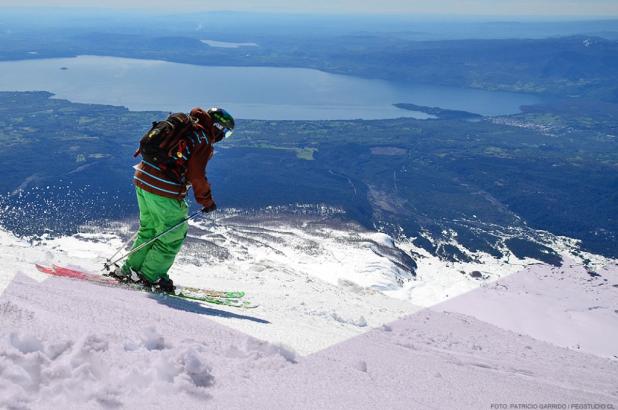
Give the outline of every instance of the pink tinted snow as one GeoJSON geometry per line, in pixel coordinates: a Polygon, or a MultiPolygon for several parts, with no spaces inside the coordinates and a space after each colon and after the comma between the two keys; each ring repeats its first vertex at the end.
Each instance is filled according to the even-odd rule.
{"type": "Polygon", "coordinates": [[[215,315],[231,321],[246,320],[269,326],[258,310],[229,312],[184,301],[54,278],[39,283],[19,274],[0,299],[0,408],[128,408],[325,409],[491,408],[491,404],[518,403],[581,403],[618,404],[618,362],[559,347],[491,325],[465,315],[428,309],[307,357],[298,357],[289,349],[254,339],[210,320],[215,315]]]}
{"type": "Polygon", "coordinates": [[[583,351],[604,357],[618,359],[618,265],[609,265],[591,275],[585,268],[578,264],[566,264],[560,268],[547,265],[533,266],[469,293],[434,306],[437,310],[463,313],[499,327],[530,336],[560,346],[583,351]]]}

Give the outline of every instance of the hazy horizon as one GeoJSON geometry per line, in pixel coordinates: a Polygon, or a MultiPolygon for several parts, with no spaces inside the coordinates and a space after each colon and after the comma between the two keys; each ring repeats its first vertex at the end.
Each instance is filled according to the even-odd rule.
{"type": "Polygon", "coordinates": [[[151,12],[156,13],[171,11],[184,13],[197,12],[238,12],[261,13],[338,15],[347,14],[370,14],[449,17],[505,18],[530,18],[613,19],[618,18],[618,2],[611,0],[593,0],[585,2],[574,0],[539,0],[535,1],[523,0],[503,0],[499,4],[491,0],[473,0],[465,2],[453,0],[442,1],[438,4],[427,4],[419,1],[385,0],[379,3],[362,1],[340,0],[335,2],[319,0],[301,0],[291,3],[279,0],[264,0],[258,8],[250,0],[230,0],[221,7],[210,6],[199,0],[177,0],[172,7],[169,2],[161,0],[108,0],[103,8],[99,2],[88,0],[65,0],[53,2],[41,0],[5,0],[1,8],[20,10],[35,8],[47,9],[54,8],[67,8],[79,10],[113,10],[151,12]]]}

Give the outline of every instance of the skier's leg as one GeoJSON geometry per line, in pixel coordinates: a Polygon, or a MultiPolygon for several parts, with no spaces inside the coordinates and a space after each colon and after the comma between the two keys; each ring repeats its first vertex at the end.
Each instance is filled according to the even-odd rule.
{"type": "MultiPolygon", "coordinates": [[[[149,204],[145,195],[147,192],[136,186],[136,192],[140,215],[140,225],[137,237],[132,247],[132,249],[137,247],[144,243],[149,241],[156,236],[156,220],[153,216],[149,208],[149,204]]],[[[132,269],[139,272],[140,271],[145,258],[152,246],[152,244],[129,256],[122,269],[126,274],[132,269]]]]}
{"type": "MultiPolygon", "coordinates": [[[[180,251],[188,230],[188,223],[185,223],[157,240],[150,249],[145,258],[141,267],[140,272],[148,281],[153,282],[160,278],[168,278],[167,273],[174,262],[176,255],[180,251]]],[[[188,206],[184,200],[171,199],[152,194],[146,192],[147,199],[152,217],[155,221],[156,229],[155,235],[161,233],[180,222],[188,216],[188,206]]]]}

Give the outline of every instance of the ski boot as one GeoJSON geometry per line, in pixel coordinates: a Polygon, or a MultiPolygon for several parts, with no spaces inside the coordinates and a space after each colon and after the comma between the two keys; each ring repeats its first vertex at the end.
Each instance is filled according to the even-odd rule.
{"type": "Polygon", "coordinates": [[[110,271],[108,275],[112,277],[120,282],[127,283],[137,283],[142,282],[142,276],[136,271],[130,268],[124,266],[122,267],[116,266],[116,269],[114,271],[110,271]]]}
{"type": "Polygon", "coordinates": [[[175,294],[176,287],[174,285],[172,280],[168,278],[160,277],[156,282],[152,283],[152,285],[153,291],[162,293],[175,294]]]}

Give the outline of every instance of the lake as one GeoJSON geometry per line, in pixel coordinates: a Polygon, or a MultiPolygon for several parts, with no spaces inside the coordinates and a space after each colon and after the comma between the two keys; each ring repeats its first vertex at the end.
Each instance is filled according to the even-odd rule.
{"type": "Polygon", "coordinates": [[[396,83],[332,74],[312,69],[264,67],[209,67],[160,61],[96,56],[77,56],[79,57],[0,62],[0,91],[50,91],[60,98],[75,102],[105,104],[124,106],[132,110],[175,111],[186,111],[195,106],[222,106],[239,118],[252,119],[297,120],[370,119],[408,117],[424,119],[432,117],[427,114],[395,108],[392,103],[407,103],[473,112],[484,115],[497,115],[517,113],[520,106],[540,102],[539,98],[531,95],[460,88],[396,83]]]}
{"type": "Polygon", "coordinates": [[[205,40],[201,40],[201,42],[215,48],[230,48],[253,47],[258,47],[258,44],[254,43],[240,43],[228,42],[212,40],[208,40],[204,39],[205,40]]]}

